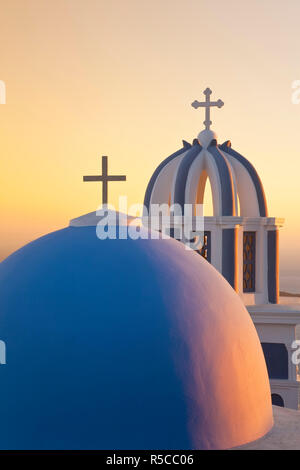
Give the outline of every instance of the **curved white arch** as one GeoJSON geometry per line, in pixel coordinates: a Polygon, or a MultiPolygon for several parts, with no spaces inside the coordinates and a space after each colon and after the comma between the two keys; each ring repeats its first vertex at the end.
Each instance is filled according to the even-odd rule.
{"type": "Polygon", "coordinates": [[[185,198],[186,203],[193,204],[197,203],[199,204],[203,204],[203,202],[205,187],[207,177],[209,178],[212,190],[213,208],[214,216],[220,216],[222,213],[222,207],[221,184],[218,169],[216,163],[207,150],[202,150],[201,152],[194,161],[190,168],[188,175],[186,187],[185,198]]]}
{"type": "Polygon", "coordinates": [[[259,207],[256,190],[254,184],[250,175],[247,170],[238,160],[234,158],[230,155],[223,151],[222,152],[229,162],[236,182],[236,190],[238,194],[240,206],[240,216],[253,217],[259,217],[260,215],[259,207]]]}
{"type": "Polygon", "coordinates": [[[238,191],[237,180],[235,172],[231,161],[228,157],[227,154],[225,156],[224,152],[222,152],[225,159],[226,160],[229,167],[232,179],[233,188],[234,206],[234,213],[237,217],[239,215],[238,210],[239,206],[238,201],[238,191]]]}
{"type": "Polygon", "coordinates": [[[177,173],[178,167],[182,159],[186,154],[188,152],[184,152],[169,162],[162,170],[159,174],[156,180],[152,191],[150,200],[150,204],[160,204],[169,203],[169,196],[172,191],[173,186],[172,185],[173,180],[174,182],[174,177],[177,173]]]}
{"type": "Polygon", "coordinates": [[[193,162],[189,170],[185,188],[185,203],[188,204],[197,204],[195,203],[203,204],[203,194],[201,198],[202,189],[205,185],[206,178],[204,172],[204,165],[205,151],[201,150],[200,152],[193,162]]]}

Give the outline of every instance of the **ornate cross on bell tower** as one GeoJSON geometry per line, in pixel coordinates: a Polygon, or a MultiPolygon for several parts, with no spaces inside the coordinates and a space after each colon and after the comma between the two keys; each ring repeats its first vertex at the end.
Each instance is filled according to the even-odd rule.
{"type": "Polygon", "coordinates": [[[219,99],[218,101],[210,101],[210,96],[213,92],[208,88],[206,88],[203,92],[206,98],[205,102],[200,102],[196,100],[190,105],[196,109],[200,107],[205,107],[205,121],[203,122],[206,130],[209,130],[212,123],[210,119],[210,108],[212,107],[216,107],[220,108],[224,105],[223,101],[219,99]]]}
{"type": "Polygon", "coordinates": [[[83,181],[86,182],[94,181],[98,181],[102,182],[102,203],[103,205],[107,205],[108,201],[108,182],[111,181],[126,181],[126,176],[122,175],[108,175],[108,166],[107,161],[108,157],[106,156],[102,156],[102,175],[88,176],[83,176],[83,181]]]}

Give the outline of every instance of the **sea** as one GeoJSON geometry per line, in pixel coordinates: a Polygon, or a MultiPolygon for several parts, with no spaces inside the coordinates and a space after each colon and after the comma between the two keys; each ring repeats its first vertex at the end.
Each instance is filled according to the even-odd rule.
{"type": "Polygon", "coordinates": [[[300,271],[281,271],[280,274],[280,291],[289,292],[287,293],[296,294],[300,294],[300,271]]]}

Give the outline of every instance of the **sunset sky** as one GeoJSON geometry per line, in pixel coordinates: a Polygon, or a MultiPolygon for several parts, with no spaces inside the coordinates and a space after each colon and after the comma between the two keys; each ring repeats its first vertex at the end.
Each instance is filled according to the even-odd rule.
{"type": "Polygon", "coordinates": [[[300,105],[292,104],[292,83],[300,78],[300,0],[205,1],[197,0],[6,0],[1,3],[0,29],[1,60],[0,79],[5,82],[7,91],[6,104],[0,106],[0,146],[1,150],[0,197],[1,233],[0,259],[34,238],[67,225],[70,219],[94,210],[102,200],[100,184],[82,182],[83,175],[100,173],[101,155],[109,155],[109,173],[128,175],[126,183],[112,183],[109,188],[109,201],[116,204],[118,195],[128,194],[129,204],[142,202],[147,182],[158,163],[181,147],[181,139],[192,141],[203,127],[203,110],[194,110],[190,105],[194,99],[203,99],[202,91],[208,86],[213,90],[212,98],[225,101],[224,108],[212,111],[213,130],[217,132],[220,142],[230,139],[234,148],[254,164],[264,184],[270,215],[287,219],[280,235],[281,268],[297,270],[300,264],[300,137],[300,105]]]}

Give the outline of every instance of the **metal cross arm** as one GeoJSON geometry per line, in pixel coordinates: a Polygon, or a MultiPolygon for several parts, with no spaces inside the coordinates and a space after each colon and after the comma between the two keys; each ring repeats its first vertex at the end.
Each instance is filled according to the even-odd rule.
{"type": "Polygon", "coordinates": [[[108,175],[108,166],[107,162],[108,158],[107,156],[102,156],[102,175],[87,176],[83,176],[83,181],[85,182],[89,182],[93,181],[102,182],[102,204],[107,204],[108,202],[108,182],[111,181],[126,181],[126,176],[124,175],[108,175]]]}

